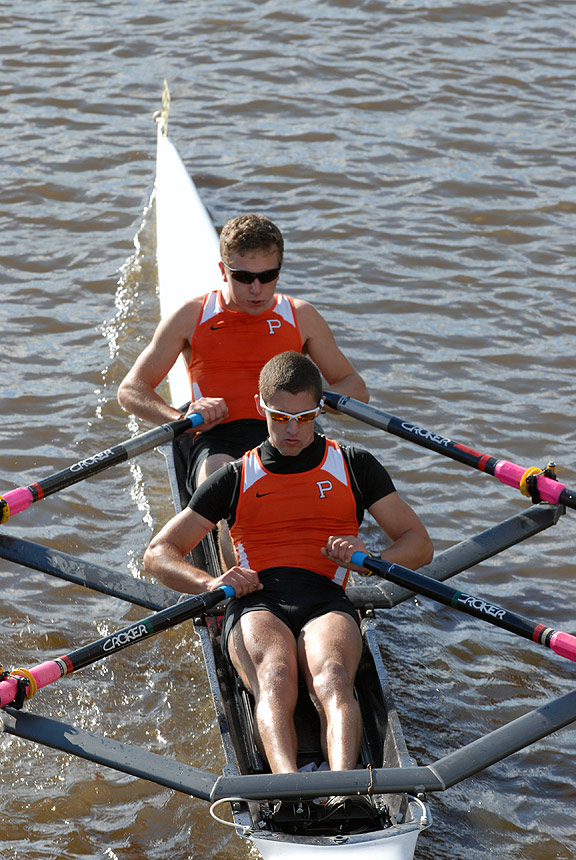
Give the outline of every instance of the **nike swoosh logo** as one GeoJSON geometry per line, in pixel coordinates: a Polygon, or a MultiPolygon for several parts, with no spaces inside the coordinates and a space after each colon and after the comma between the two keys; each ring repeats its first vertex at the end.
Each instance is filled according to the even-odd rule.
{"type": "Polygon", "coordinates": [[[274,494],[274,491],[270,491],[272,492],[262,493],[256,492],[256,497],[260,498],[267,495],[274,494]]]}
{"type": "Polygon", "coordinates": [[[220,330],[231,326],[225,324],[221,324],[219,325],[212,325],[210,326],[210,330],[220,330]]]}

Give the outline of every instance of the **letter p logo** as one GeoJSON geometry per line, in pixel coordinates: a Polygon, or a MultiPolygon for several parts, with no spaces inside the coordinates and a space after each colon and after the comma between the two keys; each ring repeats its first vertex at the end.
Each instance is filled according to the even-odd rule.
{"type": "Polygon", "coordinates": [[[281,319],[268,319],[267,321],[269,328],[269,334],[273,335],[275,332],[275,330],[281,327],[282,323],[281,319]]]}
{"type": "Polygon", "coordinates": [[[326,497],[326,493],[333,489],[332,481],[326,480],[324,481],[318,481],[316,482],[320,492],[320,498],[323,499],[326,497]]]}

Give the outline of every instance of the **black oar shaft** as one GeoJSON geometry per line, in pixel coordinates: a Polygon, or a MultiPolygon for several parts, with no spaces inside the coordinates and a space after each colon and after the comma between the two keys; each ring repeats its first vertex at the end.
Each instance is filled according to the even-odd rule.
{"type": "Polygon", "coordinates": [[[31,484],[8,492],[0,500],[0,523],[6,522],[10,516],[28,508],[31,504],[94,475],[114,465],[121,463],[155,447],[162,445],[203,422],[202,415],[192,414],[186,418],[160,426],[86,458],[52,475],[31,484]]]}
{"type": "Polygon", "coordinates": [[[384,411],[347,397],[329,392],[324,392],[325,403],[340,412],[350,415],[369,424],[420,446],[444,455],[476,469],[492,474],[498,462],[498,458],[480,453],[457,443],[433,431],[428,430],[413,422],[399,418],[384,411]]]}
{"type": "Polygon", "coordinates": [[[523,486],[529,474],[539,472],[529,479],[535,481],[537,493],[541,501],[565,505],[576,510],[576,491],[570,489],[537,469],[526,469],[506,460],[487,454],[480,453],[469,447],[422,427],[418,424],[392,415],[382,410],[340,394],[324,391],[325,404],[336,410],[397,436],[493,476],[506,485],[518,488],[525,492],[523,486]]]}
{"type": "Polygon", "coordinates": [[[28,670],[18,669],[11,676],[0,682],[0,707],[15,701],[18,694],[18,676],[25,677],[32,686],[29,696],[34,694],[35,690],[54,682],[64,675],[69,674],[140,641],[202,613],[226,598],[234,595],[234,589],[226,584],[217,589],[197,595],[158,612],[128,626],[119,631],[95,641],[55,660],[46,661],[28,670]]]}
{"type": "Polygon", "coordinates": [[[65,660],[68,668],[67,674],[85,667],[109,655],[120,651],[139,640],[147,638],[193,617],[214,606],[228,596],[222,588],[217,590],[196,595],[138,621],[114,633],[86,645],[59,659],[65,660]]]}
{"type": "MultiPolygon", "coordinates": [[[[66,468],[28,486],[34,497],[34,501],[52,494],[92,476],[112,466],[126,461],[146,451],[171,441],[178,432],[179,428],[174,426],[183,423],[174,421],[174,425],[170,424],[163,425],[146,433],[128,440],[89,456],[66,468]]],[[[186,423],[190,428],[190,424],[186,418],[186,423]]]]}
{"type": "Polygon", "coordinates": [[[355,552],[350,559],[353,563],[379,574],[388,580],[441,603],[552,649],[557,653],[569,659],[576,660],[576,637],[541,624],[537,624],[519,615],[485,600],[458,590],[450,586],[407,568],[369,556],[361,552],[355,552]]]}
{"type": "MultiPolygon", "coordinates": [[[[406,587],[419,594],[478,618],[482,619],[509,631],[529,639],[533,639],[534,631],[542,625],[536,625],[521,616],[493,604],[481,598],[475,597],[410,569],[394,564],[390,564],[368,558],[362,566],[384,575],[386,579],[399,585],[406,587]]],[[[550,630],[550,634],[555,631],[550,630]]]]}

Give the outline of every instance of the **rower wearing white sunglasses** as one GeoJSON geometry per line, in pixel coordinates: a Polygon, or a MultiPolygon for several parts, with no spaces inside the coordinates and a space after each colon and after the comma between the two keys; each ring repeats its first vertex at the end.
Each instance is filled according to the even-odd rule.
{"type": "Polygon", "coordinates": [[[366,508],[392,543],[378,553],[382,559],[415,569],[431,560],[432,546],[427,531],[411,507],[400,498],[387,471],[369,452],[344,446],[315,432],[314,420],[322,408],[322,378],[315,364],[300,353],[289,350],[274,357],[262,368],[256,407],[267,420],[267,440],[209,477],[195,492],[187,508],[171,520],[153,540],[144,557],[146,568],[168,587],[192,594],[230,584],[238,595],[229,602],[223,625],[223,646],[244,684],[255,695],[256,736],[272,772],[296,771],[296,735],[292,717],[298,693],[298,678],[301,673],[320,716],[328,762],[331,770],[355,768],[360,744],[361,717],[352,687],[362,648],[357,615],[345,591],[353,552],[369,552],[357,533],[366,508]],[[189,563],[187,555],[221,519],[227,519],[238,561],[217,579],[189,563]]]}

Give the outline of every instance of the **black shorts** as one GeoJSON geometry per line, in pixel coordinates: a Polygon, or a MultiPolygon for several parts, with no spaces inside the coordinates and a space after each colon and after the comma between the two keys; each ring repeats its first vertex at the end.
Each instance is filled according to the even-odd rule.
{"type": "Polygon", "coordinates": [[[244,453],[261,444],[267,437],[267,426],[265,420],[245,419],[217,425],[209,431],[200,433],[194,437],[191,433],[186,433],[179,437],[175,443],[186,464],[186,483],[188,492],[192,495],[197,485],[197,477],[200,467],[208,457],[214,454],[225,454],[234,459],[242,457],[244,453]]]}
{"type": "Polygon", "coordinates": [[[260,572],[260,580],[265,588],[241,598],[232,598],[227,605],[222,628],[222,650],[228,655],[228,640],[233,627],[243,614],[258,610],[268,610],[286,624],[297,639],[305,625],[313,619],[332,611],[344,612],[350,615],[359,626],[359,618],[356,610],[341,586],[325,576],[298,568],[282,567],[260,572]]]}

